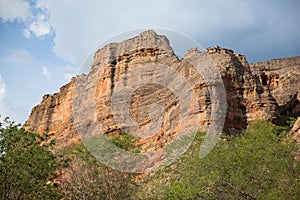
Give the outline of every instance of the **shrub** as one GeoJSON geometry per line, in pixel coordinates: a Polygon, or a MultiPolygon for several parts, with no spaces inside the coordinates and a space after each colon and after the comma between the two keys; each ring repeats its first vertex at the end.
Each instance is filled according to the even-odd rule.
{"type": "Polygon", "coordinates": [[[205,158],[201,159],[198,156],[201,140],[195,140],[194,143],[187,153],[176,163],[170,168],[175,168],[174,172],[177,176],[173,174],[171,176],[179,178],[169,179],[170,184],[164,184],[156,185],[151,196],[161,199],[299,199],[300,195],[300,161],[295,158],[295,153],[297,149],[295,142],[285,136],[286,130],[285,128],[276,127],[267,121],[259,121],[250,125],[248,129],[241,135],[225,140],[219,140],[217,145],[205,158]]]}
{"type": "Polygon", "coordinates": [[[16,125],[7,118],[2,122],[0,122],[0,195],[2,199],[58,199],[58,194],[53,189],[50,183],[55,177],[55,171],[57,168],[57,159],[49,150],[49,145],[42,145],[41,143],[44,139],[43,137],[37,134],[28,132],[19,126],[21,125],[16,125]]]}

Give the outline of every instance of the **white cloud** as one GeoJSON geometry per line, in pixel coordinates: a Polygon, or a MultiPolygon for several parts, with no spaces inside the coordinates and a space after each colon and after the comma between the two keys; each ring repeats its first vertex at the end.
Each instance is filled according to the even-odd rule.
{"type": "Polygon", "coordinates": [[[71,62],[79,67],[91,51],[91,50],[104,41],[116,34],[136,28],[153,27],[165,27],[181,31],[187,34],[202,36],[203,38],[207,38],[211,35],[218,37],[220,33],[224,34],[224,30],[234,30],[255,24],[252,15],[247,10],[245,5],[239,1],[234,1],[234,6],[240,8],[229,11],[223,8],[232,6],[232,4],[220,3],[215,3],[196,1],[189,3],[171,0],[159,1],[141,1],[137,0],[127,1],[105,1],[91,0],[88,4],[84,1],[72,0],[72,2],[68,0],[63,1],[57,0],[48,1],[46,0],[39,0],[39,6],[49,10],[51,16],[49,20],[56,34],[54,39],[55,45],[53,50],[59,56],[71,62]],[[75,15],[71,13],[85,13],[81,15],[75,15]],[[238,13],[239,17],[233,17],[238,13]],[[217,7],[222,5],[222,9],[217,7]],[[226,19],[226,23],[221,21],[226,19]]]}
{"type": "Polygon", "coordinates": [[[44,77],[48,79],[50,77],[50,73],[46,67],[42,67],[42,73],[44,77]]]}
{"type": "Polygon", "coordinates": [[[27,29],[24,30],[24,34],[26,38],[28,38],[32,35],[31,34],[37,35],[35,36],[40,37],[47,35],[51,32],[51,27],[47,20],[47,18],[44,14],[40,14],[34,19],[36,20],[32,22],[27,29]]]}
{"type": "Polygon", "coordinates": [[[68,66],[61,67],[57,67],[57,73],[62,74],[65,80],[66,81],[70,81],[71,78],[76,76],[77,72],[78,74],[78,69],[74,67],[67,65],[68,66]]]}
{"type": "Polygon", "coordinates": [[[37,5],[30,6],[29,1],[27,0],[0,0],[0,19],[1,17],[3,22],[12,22],[16,20],[22,21],[25,25],[25,29],[23,31],[24,36],[29,39],[32,35],[34,35],[38,37],[42,37],[51,33],[51,27],[49,23],[48,22],[49,15],[48,14],[48,10],[42,8],[37,5]]]}
{"type": "Polygon", "coordinates": [[[88,4],[84,1],[72,0],[73,1],[65,0],[66,1],[54,0],[50,1],[44,0],[39,0],[37,4],[44,9],[48,9],[50,13],[49,22],[55,32],[54,46],[53,51],[59,56],[71,62],[79,67],[91,51],[97,44],[109,39],[112,35],[139,27],[145,27],[151,25],[167,26],[169,24],[168,19],[170,17],[166,11],[168,4],[172,4],[172,1],[168,0],[161,3],[161,1],[157,7],[157,3],[146,1],[105,1],[91,0],[88,4]],[[153,10],[155,10],[155,15],[153,14],[153,10]],[[73,14],[75,13],[83,13],[81,14],[73,14]],[[139,7],[139,9],[134,8],[139,7]]]}
{"type": "MultiPolygon", "coordinates": [[[[8,117],[13,121],[17,122],[17,123],[21,122],[24,123],[27,116],[28,113],[27,113],[24,105],[17,105],[14,103],[13,102],[17,99],[21,99],[19,98],[12,98],[11,100],[11,96],[14,92],[15,91],[10,91],[10,93],[8,93],[8,87],[5,82],[5,81],[1,74],[0,77],[0,116],[3,117],[8,117]]],[[[15,95],[18,97],[21,95],[15,95]]],[[[9,78],[9,76],[5,77],[8,78],[9,78]]],[[[19,91],[16,92],[19,94],[19,91]]],[[[21,100],[21,101],[22,102],[24,99],[21,100]]]]}
{"type": "MultiPolygon", "coordinates": [[[[249,1],[232,0],[224,1],[219,0],[215,1],[200,0],[188,1],[181,1],[167,0],[161,1],[155,0],[147,1],[133,0],[129,1],[103,0],[90,0],[89,3],[79,0],[37,0],[37,7],[43,10],[48,10],[50,18],[48,22],[55,34],[53,50],[55,54],[77,66],[81,64],[91,51],[95,47],[112,36],[133,29],[149,27],[159,27],[172,29],[180,31],[191,36],[201,43],[206,42],[203,46],[212,45],[223,45],[238,50],[249,50],[241,53],[252,54],[257,54],[257,48],[273,51],[273,47],[274,41],[281,41],[285,46],[276,49],[282,52],[285,52],[284,48],[295,48],[299,37],[295,36],[291,37],[280,37],[292,31],[288,30],[297,30],[296,26],[298,23],[299,13],[296,7],[293,3],[280,2],[274,3],[267,1],[262,2],[257,0],[249,1]],[[277,30],[281,30],[280,27],[285,27],[282,31],[286,33],[280,36],[277,30]],[[284,6],[286,11],[281,13],[281,6],[284,6]],[[264,40],[266,34],[268,40],[264,40]],[[260,43],[263,39],[265,43],[260,43]]],[[[293,31],[297,33],[300,31],[293,31]]]]}
{"type": "Polygon", "coordinates": [[[9,59],[14,62],[23,63],[31,63],[33,59],[33,57],[30,52],[29,52],[25,50],[21,49],[13,53],[9,56],[9,59]]]}
{"type": "Polygon", "coordinates": [[[24,36],[28,39],[31,37],[31,33],[30,30],[26,29],[24,29],[23,32],[24,36]]]}
{"type": "Polygon", "coordinates": [[[28,2],[24,0],[0,0],[0,16],[4,22],[9,21],[11,22],[15,20],[25,20],[29,17],[30,13],[30,6],[28,2]]]}
{"type": "Polygon", "coordinates": [[[0,104],[1,102],[4,98],[6,91],[6,86],[4,80],[0,74],[0,104]]]}
{"type": "Polygon", "coordinates": [[[13,53],[9,56],[9,59],[14,62],[25,63],[31,63],[33,61],[33,57],[30,52],[29,52],[25,50],[19,50],[13,53]]]}
{"type": "Polygon", "coordinates": [[[7,113],[7,105],[4,99],[6,92],[6,85],[4,81],[4,80],[0,74],[0,116],[2,117],[6,117],[7,113]]]}

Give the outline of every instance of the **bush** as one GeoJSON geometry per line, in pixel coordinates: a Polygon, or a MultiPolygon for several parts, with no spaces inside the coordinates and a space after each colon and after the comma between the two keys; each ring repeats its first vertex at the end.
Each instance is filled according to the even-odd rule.
{"type": "Polygon", "coordinates": [[[0,122],[0,195],[2,199],[57,199],[58,195],[53,189],[50,183],[55,177],[55,171],[57,167],[57,162],[56,158],[49,150],[49,145],[40,145],[44,138],[37,134],[28,132],[19,126],[21,125],[16,125],[7,118],[2,122],[0,122]]]}
{"type": "Polygon", "coordinates": [[[136,153],[140,151],[139,150],[135,145],[136,140],[137,142],[137,138],[127,133],[124,132],[120,135],[113,136],[110,140],[111,142],[118,147],[126,151],[131,151],[136,153]]]}
{"type": "Polygon", "coordinates": [[[68,164],[66,168],[63,169],[63,174],[59,178],[60,183],[59,187],[63,193],[64,199],[79,199],[77,200],[86,199],[106,199],[110,200],[125,199],[129,199],[134,191],[135,184],[134,183],[132,174],[129,174],[118,171],[105,166],[100,163],[92,156],[90,154],[85,147],[81,144],[82,145],[74,145],[73,147],[69,147],[64,151],[61,152],[64,157],[63,161],[64,160],[68,160],[68,164]]]}
{"type": "Polygon", "coordinates": [[[295,158],[295,153],[297,149],[295,142],[285,136],[286,128],[281,129],[282,133],[279,133],[280,128],[273,125],[266,121],[260,121],[250,125],[248,129],[240,136],[232,137],[219,141],[216,147],[203,159],[199,159],[198,154],[201,140],[196,140],[188,152],[176,163],[170,168],[175,168],[174,172],[177,173],[177,178],[169,179],[170,184],[156,185],[151,196],[161,199],[299,199],[300,195],[300,161],[295,158]]]}

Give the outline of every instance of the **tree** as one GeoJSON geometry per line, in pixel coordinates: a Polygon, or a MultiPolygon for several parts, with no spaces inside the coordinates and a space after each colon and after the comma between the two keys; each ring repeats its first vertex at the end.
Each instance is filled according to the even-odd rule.
{"type": "Polygon", "coordinates": [[[7,118],[5,118],[0,124],[0,195],[3,200],[10,199],[57,199],[58,195],[53,189],[50,183],[55,176],[55,171],[57,166],[56,157],[49,151],[50,145],[40,145],[44,139],[41,135],[25,131],[20,125],[16,125],[7,118]]]}
{"type": "Polygon", "coordinates": [[[172,174],[169,179],[170,184],[167,184],[161,187],[162,183],[153,193],[155,198],[172,199],[299,199],[300,195],[300,161],[295,158],[297,147],[294,141],[287,137],[287,128],[283,127],[277,127],[266,121],[260,121],[253,124],[239,136],[231,137],[223,137],[209,155],[203,159],[198,158],[199,147],[202,141],[201,136],[196,140],[189,151],[176,163],[172,174]]]}
{"type": "Polygon", "coordinates": [[[66,199],[83,200],[106,199],[108,200],[129,199],[134,190],[135,185],[133,179],[133,175],[131,174],[121,172],[110,168],[103,165],[94,158],[81,143],[72,147],[68,147],[68,149],[60,153],[64,158],[65,160],[69,160],[68,165],[62,170],[62,174],[59,179],[59,186],[63,194],[66,199]]]}

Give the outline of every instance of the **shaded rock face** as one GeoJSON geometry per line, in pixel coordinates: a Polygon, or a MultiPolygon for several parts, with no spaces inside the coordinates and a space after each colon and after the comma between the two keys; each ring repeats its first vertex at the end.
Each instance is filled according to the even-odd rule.
{"type": "Polygon", "coordinates": [[[290,132],[290,133],[297,142],[300,143],[300,116],[295,123],[293,127],[290,132]]]}
{"type": "MultiPolygon", "coordinates": [[[[134,38],[118,43],[109,44],[96,52],[89,74],[76,77],[69,83],[61,88],[59,93],[51,95],[45,95],[41,103],[34,107],[25,125],[26,130],[42,133],[48,133],[53,137],[57,138],[57,145],[61,147],[80,142],[78,131],[81,127],[92,127],[93,124],[90,119],[95,119],[101,126],[103,133],[109,135],[119,134],[123,131],[134,132],[127,123],[116,123],[116,116],[122,117],[122,109],[114,110],[112,103],[114,99],[113,94],[117,91],[125,91],[128,86],[134,85],[138,78],[148,81],[159,79],[161,72],[153,66],[167,66],[173,69],[193,86],[193,98],[189,103],[190,115],[196,119],[195,123],[200,131],[205,131],[210,123],[211,101],[207,86],[203,78],[188,61],[189,55],[200,52],[194,49],[190,50],[184,58],[179,60],[170,46],[168,39],[164,36],[158,35],[153,31],[147,31],[134,38]],[[135,70],[150,65],[144,69],[142,78],[134,75],[135,70]]],[[[284,108],[290,101],[297,101],[289,96],[300,94],[294,89],[299,87],[299,74],[292,71],[283,70],[279,68],[286,68],[299,70],[299,59],[295,59],[294,68],[289,66],[290,62],[282,62],[278,68],[274,62],[268,69],[264,63],[248,64],[245,57],[230,50],[216,46],[205,50],[220,72],[225,86],[227,103],[227,112],[224,127],[224,132],[233,133],[246,127],[249,121],[261,119],[273,119],[277,117],[279,112],[290,109],[295,113],[294,102],[289,108],[284,108]],[[283,86],[289,94],[281,91],[283,86]],[[265,80],[265,74],[270,74],[265,80]]],[[[138,132],[140,139],[137,143],[143,147],[143,151],[152,151],[160,148],[174,137],[185,123],[179,116],[183,108],[178,98],[171,89],[158,84],[147,84],[136,88],[131,95],[128,104],[128,112],[131,118],[139,127],[142,131],[138,132]],[[153,120],[160,121],[160,125],[155,127],[156,134],[147,135],[147,130],[153,129],[153,120]]],[[[179,91],[185,88],[180,82],[174,82],[179,91]]],[[[115,100],[121,105],[126,103],[125,98],[115,100]]]]}
{"type": "Polygon", "coordinates": [[[236,54],[231,50],[225,49],[217,46],[212,48],[208,48],[207,51],[211,56],[219,69],[222,75],[227,97],[227,105],[228,112],[224,126],[226,130],[246,128],[248,122],[251,121],[261,119],[271,119],[277,117],[277,108],[278,106],[275,99],[270,94],[268,87],[263,85],[253,76],[245,57],[240,54],[236,54]]]}
{"type": "Polygon", "coordinates": [[[268,87],[272,95],[276,100],[279,106],[278,113],[286,118],[298,116],[300,115],[300,56],[296,57],[278,59],[275,59],[263,62],[256,63],[249,66],[253,74],[261,84],[268,87]]]}

